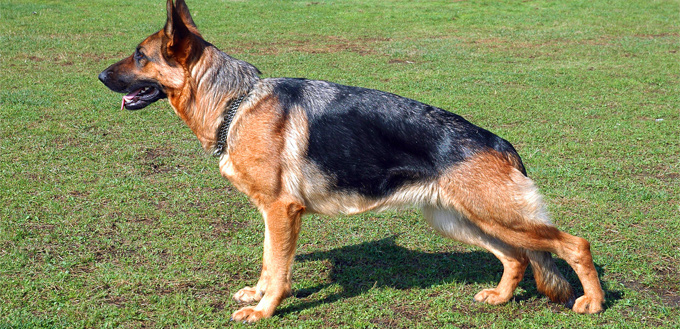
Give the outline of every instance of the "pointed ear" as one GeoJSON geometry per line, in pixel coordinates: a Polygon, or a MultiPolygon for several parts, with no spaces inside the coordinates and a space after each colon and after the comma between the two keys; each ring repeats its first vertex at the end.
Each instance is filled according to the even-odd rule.
{"type": "Polygon", "coordinates": [[[173,0],[167,0],[166,7],[167,13],[167,17],[166,24],[164,28],[164,31],[167,37],[172,37],[174,33],[173,23],[173,19],[174,7],[173,0]]]}
{"type": "Polygon", "coordinates": [[[198,58],[204,49],[205,45],[193,21],[186,5],[183,0],[177,0],[173,5],[173,0],[167,0],[167,20],[163,31],[165,35],[165,45],[164,56],[182,64],[186,64],[198,58]]]}
{"type": "Polygon", "coordinates": [[[193,33],[199,36],[201,36],[195,24],[189,11],[189,9],[184,0],[177,0],[175,4],[175,10],[181,18],[186,27],[193,33]]]}
{"type": "Polygon", "coordinates": [[[167,0],[166,6],[167,14],[167,19],[164,31],[167,36],[171,38],[177,34],[177,37],[181,38],[186,36],[186,32],[192,33],[200,37],[201,35],[196,26],[192,18],[188,8],[184,0],[177,0],[175,4],[173,4],[173,0],[167,0]]]}

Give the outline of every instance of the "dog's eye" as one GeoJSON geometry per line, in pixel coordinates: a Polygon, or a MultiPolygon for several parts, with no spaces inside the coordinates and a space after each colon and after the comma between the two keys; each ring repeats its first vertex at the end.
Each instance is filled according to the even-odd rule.
{"type": "Polygon", "coordinates": [[[138,49],[135,51],[134,58],[136,61],[140,61],[145,58],[145,55],[138,49]]]}

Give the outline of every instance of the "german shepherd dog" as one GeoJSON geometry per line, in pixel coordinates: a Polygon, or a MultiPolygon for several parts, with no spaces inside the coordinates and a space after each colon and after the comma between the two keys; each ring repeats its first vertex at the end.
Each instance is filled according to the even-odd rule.
{"type": "Polygon", "coordinates": [[[558,230],[551,222],[535,185],[527,175],[521,159],[510,143],[450,112],[390,93],[320,81],[286,78],[260,78],[258,69],[246,62],[232,58],[204,40],[197,28],[183,0],[168,0],[166,26],[140,43],[132,55],[110,66],[98,78],[113,91],[125,94],[122,106],[129,110],[140,109],[162,98],[167,98],[174,111],[193,131],[205,150],[219,155],[219,172],[250,198],[262,214],[265,222],[264,251],[261,276],[255,286],[242,288],[233,297],[237,302],[258,304],[238,309],[232,316],[232,320],[252,322],[272,316],[282,300],[291,294],[291,270],[302,216],[309,213],[330,214],[349,214],[412,206],[421,208],[426,221],[442,235],[489,250],[502,262],[504,271],[497,288],[480,290],[473,299],[493,305],[508,302],[530,263],[539,290],[555,302],[565,304],[578,313],[596,313],[603,310],[604,295],[591,255],[589,241],[558,230]],[[551,253],[565,260],[576,271],[585,294],[576,300],[570,285],[555,266],[551,253]]]}

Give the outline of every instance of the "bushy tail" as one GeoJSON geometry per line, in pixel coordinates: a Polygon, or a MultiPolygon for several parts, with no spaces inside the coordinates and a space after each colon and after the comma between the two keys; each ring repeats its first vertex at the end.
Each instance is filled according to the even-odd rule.
{"type": "Polygon", "coordinates": [[[539,291],[547,296],[554,302],[566,305],[570,309],[574,303],[574,293],[571,286],[560,272],[555,263],[550,252],[540,251],[526,251],[529,258],[537,285],[539,291]]]}

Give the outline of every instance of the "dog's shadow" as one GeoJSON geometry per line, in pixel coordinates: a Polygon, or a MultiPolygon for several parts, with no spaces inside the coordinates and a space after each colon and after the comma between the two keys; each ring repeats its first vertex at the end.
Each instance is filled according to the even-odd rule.
{"type": "MultiPolygon", "coordinates": [[[[298,267],[309,261],[325,261],[331,264],[326,282],[314,286],[299,289],[293,293],[302,302],[290,304],[278,310],[279,313],[295,312],[319,305],[357,296],[375,288],[387,287],[402,290],[413,288],[425,288],[455,282],[477,283],[485,288],[494,288],[500,279],[503,271],[501,263],[489,252],[481,251],[432,253],[412,250],[397,245],[395,235],[383,239],[329,250],[297,255],[296,260],[298,267]],[[313,295],[332,285],[341,285],[340,291],[319,299],[313,295]]],[[[574,288],[577,297],[584,293],[577,277],[565,261],[556,258],[557,266],[574,288]]],[[[520,296],[516,296],[514,300],[524,300],[541,294],[536,289],[532,273],[528,269],[520,285],[526,292],[520,296]]],[[[620,291],[608,291],[604,285],[607,301],[605,308],[623,297],[620,291]]],[[[599,274],[603,275],[603,269],[596,265],[599,274]]],[[[471,301],[474,291],[470,297],[471,301]]]]}

